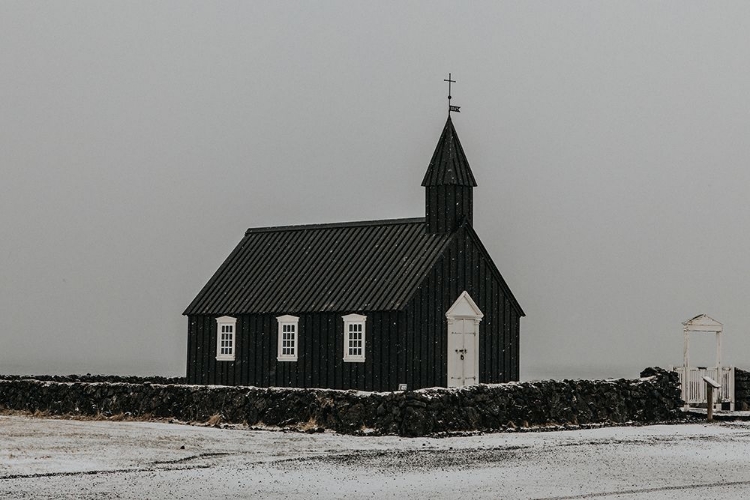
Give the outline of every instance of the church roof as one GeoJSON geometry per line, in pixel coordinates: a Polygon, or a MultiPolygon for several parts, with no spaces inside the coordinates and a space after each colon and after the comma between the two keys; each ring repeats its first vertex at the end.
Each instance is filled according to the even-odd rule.
{"type": "Polygon", "coordinates": [[[477,185],[455,129],[449,116],[439,140],[422,183],[422,186],[455,185],[476,187],[477,185]]]}
{"type": "Polygon", "coordinates": [[[220,315],[226,314],[279,313],[396,310],[403,307],[455,233],[427,234],[423,218],[248,229],[238,245],[183,313],[187,315],[201,314],[220,315]]]}

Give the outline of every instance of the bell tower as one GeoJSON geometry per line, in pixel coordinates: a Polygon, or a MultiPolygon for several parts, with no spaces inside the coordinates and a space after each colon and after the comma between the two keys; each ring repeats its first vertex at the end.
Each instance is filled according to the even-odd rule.
{"type": "Polygon", "coordinates": [[[456,230],[466,218],[471,225],[473,221],[473,188],[477,185],[464,152],[449,115],[433,155],[422,183],[426,193],[425,212],[426,229],[428,233],[447,233],[456,230]]]}

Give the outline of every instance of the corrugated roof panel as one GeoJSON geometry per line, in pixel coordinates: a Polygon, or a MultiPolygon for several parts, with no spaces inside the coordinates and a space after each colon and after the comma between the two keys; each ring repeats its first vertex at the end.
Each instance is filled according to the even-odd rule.
{"type": "Polygon", "coordinates": [[[384,309],[392,308],[392,304],[396,301],[395,293],[398,289],[400,284],[407,276],[404,272],[408,265],[404,260],[404,256],[408,253],[408,248],[412,242],[420,246],[426,246],[430,240],[430,234],[423,237],[413,234],[413,231],[423,232],[423,229],[418,227],[407,228],[409,233],[401,237],[398,236],[389,242],[394,255],[389,264],[389,269],[385,269],[381,278],[378,282],[373,283],[373,288],[374,302],[384,309]]]}
{"type": "MultiPolygon", "coordinates": [[[[372,257],[382,245],[383,235],[388,231],[383,231],[382,227],[369,227],[353,228],[354,233],[340,248],[341,252],[340,259],[351,260],[348,265],[340,267],[340,274],[335,269],[331,269],[322,285],[325,291],[324,303],[316,304],[320,310],[335,310],[335,304],[342,303],[355,304],[358,298],[359,292],[362,288],[362,276],[369,272],[372,261],[372,257]],[[368,241],[367,248],[363,248],[362,242],[368,241]]],[[[357,310],[361,310],[361,305],[357,310]]]]}
{"type": "Polygon", "coordinates": [[[397,309],[405,305],[411,297],[412,292],[420,283],[426,274],[432,267],[449,243],[450,239],[438,238],[433,238],[425,247],[416,249],[417,254],[413,258],[408,273],[405,274],[405,279],[401,281],[399,288],[395,290],[393,295],[394,299],[393,307],[397,309]],[[418,258],[418,253],[423,253],[430,256],[430,258],[418,258]]]}
{"type": "Polygon", "coordinates": [[[450,238],[452,234],[426,234],[424,219],[420,218],[319,225],[250,229],[242,240],[186,310],[185,314],[297,313],[304,312],[393,310],[404,305],[404,294],[413,289],[450,238]]]}
{"type": "MultiPolygon", "coordinates": [[[[383,262],[389,252],[382,252],[380,259],[371,259],[369,263],[361,268],[358,272],[355,282],[357,287],[351,287],[344,301],[352,300],[357,292],[357,288],[362,286],[362,283],[369,283],[374,272],[383,266],[383,262]]],[[[377,243],[376,247],[382,247],[387,248],[390,252],[395,250],[393,244],[393,240],[405,240],[415,242],[420,239],[405,235],[406,231],[414,230],[414,226],[402,225],[397,232],[386,232],[377,243]]],[[[380,304],[380,309],[390,309],[390,307],[377,299],[380,299],[376,290],[371,296],[367,298],[368,302],[362,302],[360,307],[363,309],[370,307],[374,304],[380,304]]],[[[394,267],[391,271],[398,271],[397,256],[393,256],[394,267]]],[[[390,278],[384,274],[388,271],[383,269],[382,272],[376,274],[383,274],[384,276],[382,281],[386,281],[390,278]]]]}

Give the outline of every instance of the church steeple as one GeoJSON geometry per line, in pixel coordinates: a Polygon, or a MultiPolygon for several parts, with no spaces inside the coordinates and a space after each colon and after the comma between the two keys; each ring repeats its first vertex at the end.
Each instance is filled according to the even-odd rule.
{"type": "Polygon", "coordinates": [[[458,228],[465,218],[471,224],[473,217],[473,188],[477,185],[458,137],[449,116],[439,140],[422,183],[426,190],[426,216],[427,232],[432,233],[442,233],[451,232],[458,228]]]}

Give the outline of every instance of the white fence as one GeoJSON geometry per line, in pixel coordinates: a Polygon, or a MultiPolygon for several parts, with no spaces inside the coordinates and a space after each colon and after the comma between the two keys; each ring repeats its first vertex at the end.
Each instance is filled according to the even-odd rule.
{"type": "Polygon", "coordinates": [[[734,410],[734,394],[735,368],[731,367],[687,368],[687,377],[685,367],[675,367],[672,369],[678,373],[682,392],[682,398],[687,405],[707,404],[706,387],[706,382],[702,379],[705,375],[720,383],[721,388],[714,392],[714,404],[725,402],[730,402],[730,410],[734,410]]]}

